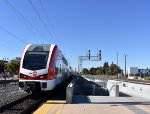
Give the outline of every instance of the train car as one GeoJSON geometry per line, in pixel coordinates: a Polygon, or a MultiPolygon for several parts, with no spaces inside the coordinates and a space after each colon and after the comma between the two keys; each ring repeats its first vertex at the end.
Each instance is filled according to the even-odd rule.
{"type": "Polygon", "coordinates": [[[70,66],[69,66],[67,61],[64,56],[59,49],[57,45],[53,44],[28,44],[24,50],[23,55],[21,59],[19,73],[19,89],[21,89],[29,92],[30,91],[47,91],[52,90],[59,84],[65,80],[70,76],[70,66]]]}

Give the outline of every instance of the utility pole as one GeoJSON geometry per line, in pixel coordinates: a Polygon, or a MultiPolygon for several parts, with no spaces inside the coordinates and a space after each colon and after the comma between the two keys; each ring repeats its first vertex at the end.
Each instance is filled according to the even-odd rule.
{"type": "Polygon", "coordinates": [[[125,78],[126,76],[126,57],[127,55],[125,53],[125,78]]]}
{"type": "MultiPolygon", "coordinates": [[[[118,51],[117,53],[117,68],[118,66],[118,51]]],[[[118,78],[118,72],[117,74],[117,80],[118,78]]]]}
{"type": "Polygon", "coordinates": [[[118,65],[118,51],[117,53],[117,67],[118,65]]]}

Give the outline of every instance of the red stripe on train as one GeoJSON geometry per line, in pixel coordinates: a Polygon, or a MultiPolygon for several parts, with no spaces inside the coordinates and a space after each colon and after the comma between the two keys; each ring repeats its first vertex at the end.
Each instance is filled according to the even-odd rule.
{"type": "Polygon", "coordinates": [[[56,56],[57,50],[57,46],[55,46],[52,53],[49,65],[48,74],[48,78],[46,79],[51,80],[58,78],[57,77],[58,72],[56,68],[54,67],[56,66],[53,66],[56,56]],[[55,71],[55,69],[56,69],[56,70],[55,71]]]}

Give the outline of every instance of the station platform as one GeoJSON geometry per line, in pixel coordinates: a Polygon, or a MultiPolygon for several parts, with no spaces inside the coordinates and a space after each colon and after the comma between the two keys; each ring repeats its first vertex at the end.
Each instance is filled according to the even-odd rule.
{"type": "Polygon", "coordinates": [[[66,101],[48,101],[46,102],[33,113],[34,114],[150,114],[150,99],[146,99],[134,96],[115,97],[105,96],[91,96],[75,95],[73,98],[72,104],[66,104],[66,101]]]}

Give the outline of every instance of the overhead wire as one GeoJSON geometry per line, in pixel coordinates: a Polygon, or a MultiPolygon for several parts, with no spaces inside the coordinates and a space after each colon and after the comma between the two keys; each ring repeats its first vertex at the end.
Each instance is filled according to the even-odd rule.
{"type": "MultiPolygon", "coordinates": [[[[0,26],[0,30],[4,32],[10,36],[12,36],[10,37],[18,41],[23,44],[27,44],[28,43],[24,41],[15,35],[4,28],[0,26]]],[[[1,47],[4,47],[8,49],[13,51],[14,53],[16,50],[17,49],[23,48],[21,46],[17,44],[18,45],[12,46],[12,44],[10,44],[9,45],[10,41],[9,42],[7,41],[6,40],[4,44],[1,43],[0,45],[4,45],[1,47]],[[9,46],[11,45],[11,47],[9,46]]],[[[4,41],[3,40],[3,42],[4,42],[4,41]]]]}
{"type": "MultiPolygon", "coordinates": [[[[58,42],[55,43],[60,43],[57,41],[56,36],[54,29],[53,22],[52,24],[48,15],[44,6],[44,2],[43,4],[42,0],[39,0],[43,11],[48,22],[49,26],[50,26],[52,31],[51,32],[53,37],[56,38],[53,40],[58,42]]],[[[59,48],[60,46],[62,44],[59,44],[59,48]]]]}
{"type": "Polygon", "coordinates": [[[11,37],[17,40],[24,44],[27,44],[27,42],[21,39],[17,36],[10,32],[4,28],[0,26],[0,30],[1,30],[6,33],[10,35],[11,36],[13,36],[11,37]]]}
{"type": "Polygon", "coordinates": [[[4,0],[4,1],[9,8],[11,8],[11,10],[13,10],[18,18],[26,25],[26,27],[32,31],[32,30],[29,25],[25,23],[21,15],[19,15],[19,13],[16,9],[8,0],[4,0]]]}
{"type": "Polygon", "coordinates": [[[44,21],[38,12],[31,0],[28,0],[34,10],[38,17],[40,21],[46,30],[49,34],[51,37],[52,35],[44,21]]]}
{"type": "Polygon", "coordinates": [[[5,44],[0,44],[1,47],[1,50],[3,48],[7,49],[9,51],[11,50],[11,52],[16,52],[16,49],[20,49],[20,47],[19,47],[18,46],[16,47],[16,46],[13,46],[13,48],[12,47],[10,48],[11,47],[5,44]],[[15,50],[14,50],[15,47],[15,50]],[[18,48],[17,47],[18,47],[18,48]]]}
{"type": "MultiPolygon", "coordinates": [[[[40,0],[40,4],[45,15],[45,17],[46,17],[49,24],[49,27],[50,25],[52,29],[53,25],[50,20],[49,16],[48,16],[46,11],[44,7],[44,3],[43,5],[42,0],[40,0]]],[[[52,30],[51,33],[53,33],[54,34],[52,30]]]]}
{"type": "MultiPolygon", "coordinates": [[[[53,29],[53,25],[50,20],[49,16],[48,16],[46,11],[44,7],[44,3],[43,5],[42,0],[39,0],[43,11],[45,15],[45,17],[46,17],[49,24],[53,29]]],[[[52,30],[51,34],[52,32],[55,37],[54,41],[55,39],[56,41],[56,36],[54,32],[52,30]]],[[[59,44],[59,47],[61,47],[61,44],[59,44]]],[[[57,41],[57,43],[58,43],[58,42],[57,41]]]]}
{"type": "Polygon", "coordinates": [[[40,38],[41,40],[44,40],[45,36],[37,28],[33,26],[33,24],[32,23],[30,23],[30,21],[27,18],[25,18],[25,16],[13,5],[8,0],[4,0],[5,3],[6,3],[6,5],[8,5],[16,14],[17,17],[28,27],[28,29],[32,30],[33,29],[36,33],[38,33],[39,35],[44,38],[40,38]],[[31,28],[33,28],[31,29],[31,28]]]}

